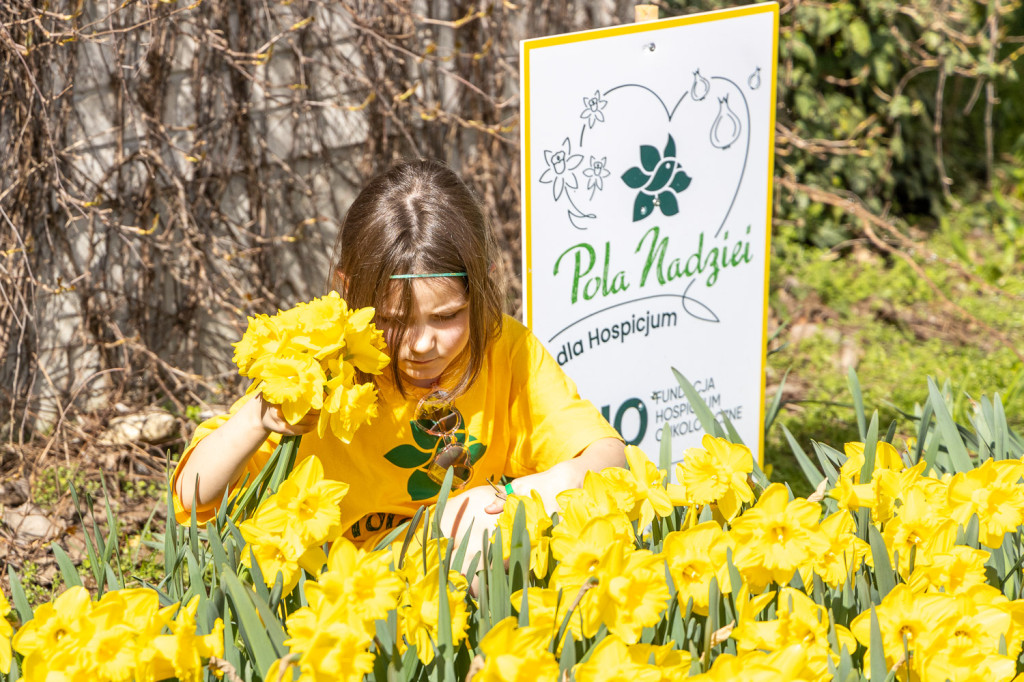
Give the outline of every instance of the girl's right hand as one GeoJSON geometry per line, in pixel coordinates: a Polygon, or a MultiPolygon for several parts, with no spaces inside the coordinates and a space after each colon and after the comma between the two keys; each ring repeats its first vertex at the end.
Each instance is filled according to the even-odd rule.
{"type": "Polygon", "coordinates": [[[256,395],[250,403],[254,405],[253,411],[257,411],[260,424],[267,432],[274,432],[284,435],[302,435],[316,429],[319,419],[320,410],[311,410],[297,424],[291,424],[287,422],[279,405],[265,401],[262,395],[256,395]]]}

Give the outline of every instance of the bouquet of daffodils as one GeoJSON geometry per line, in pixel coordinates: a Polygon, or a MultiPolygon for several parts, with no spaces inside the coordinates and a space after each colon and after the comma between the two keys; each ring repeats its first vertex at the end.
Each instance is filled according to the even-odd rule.
{"type": "Polygon", "coordinates": [[[377,415],[375,387],[370,383],[356,383],[356,370],[369,374],[380,374],[389,362],[382,333],[371,323],[375,310],[369,307],[351,311],[340,295],[333,291],[327,295],[296,306],[272,316],[264,315],[249,318],[249,325],[241,340],[235,344],[234,360],[241,374],[258,382],[265,400],[280,406],[288,423],[297,423],[311,410],[320,410],[318,433],[321,437],[329,429],[344,442],[348,442],[357,428],[377,415]]]}
{"type": "MultiPolygon", "coordinates": [[[[335,291],[324,296],[269,316],[264,314],[249,318],[249,325],[241,340],[235,344],[234,361],[242,375],[254,380],[254,390],[259,390],[267,401],[280,406],[284,417],[291,424],[297,423],[312,410],[320,410],[317,431],[321,437],[329,430],[343,442],[349,442],[357,428],[377,417],[376,390],[371,382],[359,383],[357,371],[365,374],[380,374],[389,362],[383,335],[372,322],[375,310],[369,307],[352,310],[335,291]]],[[[292,470],[300,436],[285,436],[261,472],[235,501],[232,513],[233,521],[248,516],[268,495],[274,493],[292,470]]]]}

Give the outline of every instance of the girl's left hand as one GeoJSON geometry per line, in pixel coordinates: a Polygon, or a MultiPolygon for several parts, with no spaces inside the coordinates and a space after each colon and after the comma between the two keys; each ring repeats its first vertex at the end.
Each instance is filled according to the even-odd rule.
{"type": "MultiPolygon", "coordinates": [[[[560,493],[569,489],[581,487],[586,469],[580,466],[577,459],[562,461],[545,471],[517,478],[511,484],[514,494],[530,498],[531,491],[536,491],[541,495],[547,514],[560,510],[556,497],[560,493]]],[[[500,514],[504,508],[504,499],[496,497],[484,510],[491,514],[500,514]]]]}
{"type": "MultiPolygon", "coordinates": [[[[619,439],[606,437],[595,441],[574,458],[560,462],[544,471],[515,479],[512,485],[514,495],[529,496],[534,489],[541,495],[547,514],[560,510],[556,497],[562,491],[582,487],[586,473],[590,471],[599,471],[608,467],[626,467],[625,444],[619,439]]],[[[504,507],[504,500],[496,497],[483,511],[492,514],[500,514],[504,507]]]]}

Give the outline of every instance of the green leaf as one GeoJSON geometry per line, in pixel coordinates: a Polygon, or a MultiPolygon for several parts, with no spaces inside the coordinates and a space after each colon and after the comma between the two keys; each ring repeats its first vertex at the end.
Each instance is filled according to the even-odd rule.
{"type": "Polygon", "coordinates": [[[428,433],[420,424],[416,419],[409,422],[415,443],[422,449],[431,452],[435,449],[440,438],[438,436],[428,433]]]}
{"type": "MultiPolygon", "coordinates": [[[[438,496],[432,517],[433,530],[435,536],[440,537],[444,535],[441,531],[440,523],[451,491],[451,487],[454,479],[454,467],[449,467],[445,473],[445,477],[438,492],[438,496]]],[[[447,551],[451,552],[451,546],[447,551]]]]}
{"type": "Polygon", "coordinates": [[[867,434],[866,435],[867,424],[866,415],[864,407],[863,397],[858,378],[854,368],[850,367],[848,374],[848,384],[854,400],[854,406],[858,429],[859,436],[862,442],[866,440],[867,434]]]}
{"type": "Polygon", "coordinates": [[[256,603],[255,595],[245,588],[233,571],[224,570],[221,575],[222,584],[227,587],[227,594],[238,622],[242,637],[245,642],[247,652],[253,657],[256,669],[260,671],[267,671],[277,658],[287,653],[287,648],[283,646],[284,634],[279,622],[273,614],[266,610],[270,620],[261,620],[260,613],[256,603]],[[279,630],[280,644],[275,643],[272,633],[279,630]],[[278,649],[279,644],[283,649],[278,649]]]}
{"type": "Polygon", "coordinates": [[[12,565],[8,563],[7,570],[9,578],[9,584],[13,605],[17,613],[20,620],[23,624],[29,621],[33,618],[33,611],[29,603],[23,586],[19,578],[12,565]]]}
{"type": "Polygon", "coordinates": [[[690,186],[692,179],[687,173],[680,168],[677,168],[677,172],[672,179],[669,185],[676,193],[681,193],[687,189],[690,186]]]}
{"type": "Polygon", "coordinates": [[[467,447],[470,464],[475,464],[485,453],[487,449],[486,445],[479,441],[474,440],[467,447]]]}
{"type": "Polygon", "coordinates": [[[443,667],[444,676],[439,679],[455,682],[454,660],[455,656],[451,626],[451,614],[449,600],[449,584],[448,571],[449,565],[447,561],[441,561],[438,572],[439,590],[437,633],[437,652],[443,667]]]}
{"type": "Polygon", "coordinates": [[[640,149],[641,163],[644,169],[648,174],[652,173],[661,161],[661,155],[658,149],[650,145],[641,145],[640,149]]]}
{"type": "Polygon", "coordinates": [[[407,490],[412,500],[417,501],[430,499],[434,497],[439,493],[441,486],[435,482],[423,471],[416,470],[410,476],[407,485],[407,490]]]}
{"type": "MultiPolygon", "coordinates": [[[[781,427],[797,462],[811,486],[816,489],[822,480],[826,478],[814,465],[806,454],[796,441],[786,426],[782,423],[781,427]]],[[[830,485],[835,482],[830,480],[830,485]]]]}
{"type": "Polygon", "coordinates": [[[961,473],[970,471],[974,468],[967,450],[960,435],[959,430],[952,418],[945,401],[932,377],[928,377],[928,385],[930,401],[935,412],[938,429],[942,437],[942,444],[946,447],[954,473],[961,473]]]}
{"type": "Polygon", "coordinates": [[[713,436],[720,437],[725,437],[726,433],[715,419],[713,414],[707,404],[689,381],[676,369],[672,367],[672,371],[677,381],[683,390],[690,404],[698,418],[705,432],[713,436]]]}
{"type": "Polygon", "coordinates": [[[677,200],[674,194],[670,191],[663,191],[658,195],[659,207],[665,216],[673,216],[679,213],[679,208],[677,200]]]}
{"type": "Polygon", "coordinates": [[[644,186],[649,179],[649,175],[643,172],[642,168],[636,167],[632,167],[621,176],[622,181],[629,187],[632,189],[638,189],[644,186]]]}
{"type": "Polygon", "coordinates": [[[870,644],[871,658],[870,663],[871,679],[876,680],[885,680],[888,672],[885,655],[882,637],[876,611],[873,604],[871,605],[870,626],[870,644]]]}
{"type": "Polygon", "coordinates": [[[61,546],[56,543],[52,543],[51,548],[60,569],[64,582],[68,587],[75,586],[82,586],[83,584],[79,572],[61,546]]]}
{"type": "MultiPolygon", "coordinates": [[[[400,444],[383,455],[387,460],[396,466],[405,469],[415,469],[421,467],[429,461],[433,452],[425,452],[410,444],[400,444]]],[[[433,444],[436,445],[436,439],[433,444]]]]}
{"type": "Polygon", "coordinates": [[[666,472],[667,477],[671,475],[670,467],[672,462],[671,441],[671,432],[669,424],[666,422],[663,427],[661,436],[659,458],[659,469],[666,472]]]}
{"type": "Polygon", "coordinates": [[[860,483],[867,483],[872,480],[874,473],[877,448],[878,420],[878,414],[876,410],[873,414],[864,442],[864,460],[859,479],[860,483]]]}
{"type": "Polygon", "coordinates": [[[884,598],[895,586],[896,582],[895,573],[884,540],[876,527],[871,523],[868,528],[868,537],[874,565],[874,573],[880,598],[884,598]]]}
{"type": "Polygon", "coordinates": [[[676,157],[676,145],[674,139],[670,133],[663,151],[663,158],[670,159],[676,157]]]}
{"type": "Polygon", "coordinates": [[[847,36],[855,53],[862,57],[866,57],[870,54],[872,45],[870,30],[865,22],[858,18],[849,23],[846,28],[847,36]]]}
{"type": "Polygon", "coordinates": [[[633,217],[633,221],[637,222],[653,214],[654,206],[654,198],[650,195],[639,191],[634,202],[633,217]]]}

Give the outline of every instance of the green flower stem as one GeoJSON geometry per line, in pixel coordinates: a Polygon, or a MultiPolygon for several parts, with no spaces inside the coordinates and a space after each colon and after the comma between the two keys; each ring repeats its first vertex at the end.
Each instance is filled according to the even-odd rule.
{"type": "Polygon", "coordinates": [[[301,439],[300,435],[282,436],[280,442],[265,465],[253,481],[242,493],[235,503],[230,516],[232,522],[236,524],[250,516],[266,498],[273,494],[290,473],[294,465],[299,444],[301,439]]]}

